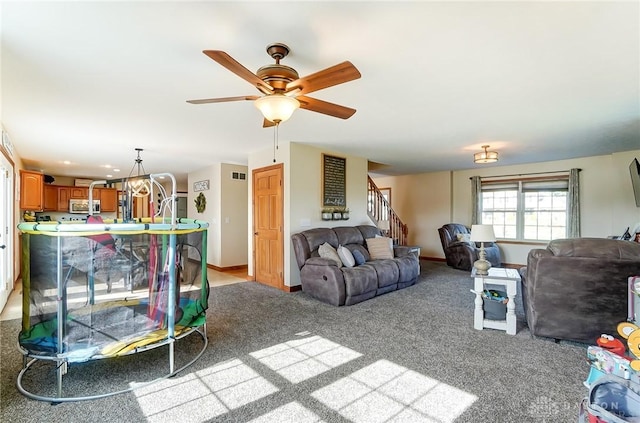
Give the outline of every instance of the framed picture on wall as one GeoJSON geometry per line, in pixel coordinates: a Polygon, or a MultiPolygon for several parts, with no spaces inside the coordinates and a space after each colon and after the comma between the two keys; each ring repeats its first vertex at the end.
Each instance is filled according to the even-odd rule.
{"type": "Polygon", "coordinates": [[[209,190],[209,180],[201,180],[203,181],[198,181],[193,183],[194,192],[209,190]]]}
{"type": "Polygon", "coordinates": [[[323,154],[322,173],[322,189],[323,207],[346,207],[346,158],[323,154]]]}

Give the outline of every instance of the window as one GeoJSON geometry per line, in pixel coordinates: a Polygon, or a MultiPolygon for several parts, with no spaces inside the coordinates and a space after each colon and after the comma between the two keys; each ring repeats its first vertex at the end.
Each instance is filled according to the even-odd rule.
{"type": "Polygon", "coordinates": [[[529,179],[502,181],[497,180],[489,181],[482,181],[480,202],[481,218],[481,224],[492,224],[497,238],[517,240],[537,240],[544,241],[568,237],[568,177],[554,177],[552,178],[529,179]]]}

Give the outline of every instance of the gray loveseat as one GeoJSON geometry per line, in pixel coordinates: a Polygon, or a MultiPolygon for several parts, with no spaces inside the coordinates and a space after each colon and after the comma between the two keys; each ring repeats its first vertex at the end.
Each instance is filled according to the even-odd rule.
{"type": "Polygon", "coordinates": [[[534,249],[529,252],[526,268],[521,269],[523,301],[528,325],[533,335],[594,344],[601,334],[617,335],[617,324],[627,320],[628,298],[628,277],[640,275],[640,243],[619,240],[588,238],[551,240],[546,249],[534,249]]]}
{"type": "Polygon", "coordinates": [[[365,240],[381,234],[376,226],[359,226],[311,229],[292,235],[292,241],[301,278],[302,290],[318,300],[337,306],[355,304],[385,293],[413,285],[417,280],[420,272],[419,259],[408,247],[394,246],[394,258],[371,260],[365,240]],[[318,247],[326,242],[337,249],[340,244],[352,251],[359,250],[367,261],[363,264],[352,267],[338,267],[333,260],[319,256],[318,247]]]}

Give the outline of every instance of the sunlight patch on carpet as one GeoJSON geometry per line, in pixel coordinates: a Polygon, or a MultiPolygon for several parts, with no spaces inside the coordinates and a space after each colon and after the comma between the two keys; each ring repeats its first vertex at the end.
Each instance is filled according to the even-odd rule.
{"type": "MultiPolygon", "coordinates": [[[[311,393],[311,397],[330,410],[355,423],[421,423],[442,423],[453,422],[477,400],[476,396],[387,360],[379,360],[311,393]]],[[[201,423],[246,406],[276,393],[280,390],[250,366],[252,361],[235,358],[180,377],[169,378],[134,390],[141,410],[149,423],[173,421],[201,423]]],[[[271,371],[295,385],[364,355],[320,336],[305,336],[250,353],[251,357],[261,363],[260,370],[265,376],[271,371]]],[[[296,401],[281,405],[252,420],[253,423],[279,422],[304,423],[324,422],[315,412],[296,401]]],[[[261,401],[257,407],[265,405],[261,401]]]]}
{"type": "Polygon", "coordinates": [[[296,402],[291,402],[280,407],[255,419],[251,420],[249,423],[263,423],[284,422],[307,423],[315,423],[322,422],[322,419],[314,413],[296,402]]]}
{"type": "Polygon", "coordinates": [[[293,384],[298,383],[311,378],[362,356],[361,354],[341,345],[318,336],[313,336],[305,338],[286,342],[249,354],[293,384]]]}
{"type": "Polygon", "coordinates": [[[185,376],[167,379],[152,385],[134,390],[138,400],[140,407],[148,422],[174,421],[199,423],[203,422],[260,399],[278,391],[276,387],[239,359],[233,359],[185,376]]]}
{"type": "Polygon", "coordinates": [[[477,400],[476,396],[463,391],[386,360],[380,360],[311,394],[314,398],[353,422],[388,422],[452,422],[477,400]]]}

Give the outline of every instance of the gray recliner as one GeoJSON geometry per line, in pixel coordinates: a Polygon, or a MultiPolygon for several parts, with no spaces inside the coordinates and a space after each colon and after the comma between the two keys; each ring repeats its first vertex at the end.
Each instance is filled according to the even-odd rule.
{"type": "Polygon", "coordinates": [[[629,276],[640,276],[640,243],[635,242],[600,238],[577,238],[551,240],[546,249],[532,249],[528,254],[527,267],[521,269],[523,302],[529,329],[532,335],[594,344],[602,333],[616,335],[617,325],[627,320],[629,285],[629,276]]]}
{"type": "MultiPolygon", "coordinates": [[[[447,265],[457,269],[471,271],[474,263],[479,257],[480,243],[471,243],[458,240],[457,234],[470,234],[470,229],[463,224],[451,223],[442,226],[438,230],[442,246],[446,259],[447,265]]],[[[501,267],[501,254],[498,245],[492,242],[484,242],[486,257],[493,267],[501,267]]]]}

